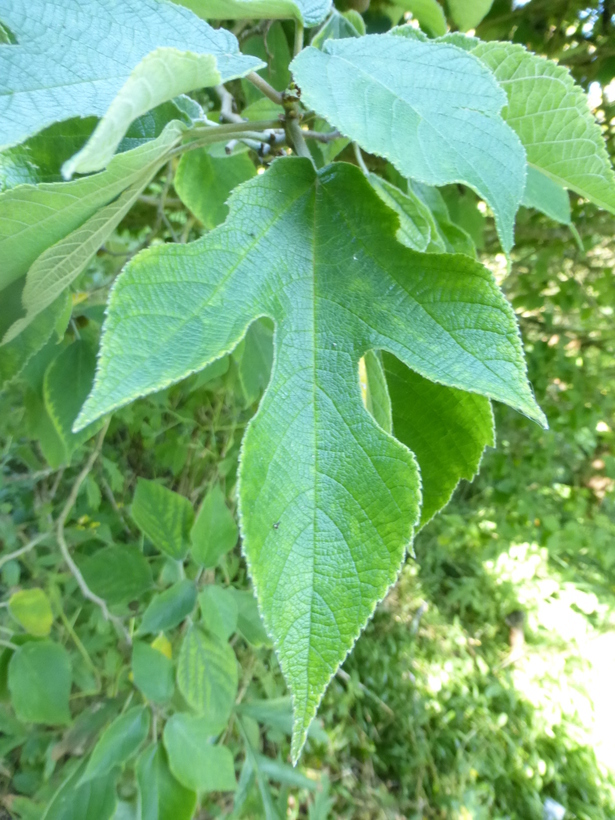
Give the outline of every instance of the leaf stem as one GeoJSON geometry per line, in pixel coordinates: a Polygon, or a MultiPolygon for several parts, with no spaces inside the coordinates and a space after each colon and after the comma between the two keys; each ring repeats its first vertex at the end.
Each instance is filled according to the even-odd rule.
{"type": "Polygon", "coordinates": [[[287,125],[288,133],[294,148],[298,156],[307,158],[313,161],[311,154],[304,139],[304,135],[302,131],[297,118],[288,118],[287,125]]]}
{"type": "Polygon", "coordinates": [[[282,106],[284,101],[283,95],[274,88],[263,78],[255,72],[251,72],[245,77],[267,97],[276,104],[282,106]]]}
{"type": "Polygon", "coordinates": [[[367,167],[363,158],[361,150],[359,146],[356,142],[353,142],[353,147],[356,159],[359,166],[363,173],[367,176],[369,175],[369,170],[367,167]]]}
{"type": "Polygon", "coordinates": [[[80,488],[92,469],[101,452],[104,440],[110,422],[109,418],[101,430],[95,445],[84,467],[77,477],[66,502],[56,522],[56,536],[61,553],[64,560],[75,579],[84,597],[99,606],[106,620],[111,621],[123,635],[127,643],[131,644],[131,637],[120,619],[110,613],[104,600],[91,591],[78,567],[70,554],[65,538],[64,528],[68,517],[76,501],[80,488]]]}
{"type": "Polygon", "coordinates": [[[304,27],[301,22],[297,21],[295,25],[294,50],[294,56],[296,56],[302,51],[304,44],[304,27]]]}

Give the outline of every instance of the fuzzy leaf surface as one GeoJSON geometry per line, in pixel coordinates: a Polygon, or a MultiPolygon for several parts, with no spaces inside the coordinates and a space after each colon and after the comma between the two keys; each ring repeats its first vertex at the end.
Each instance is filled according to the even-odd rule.
{"type": "Polygon", "coordinates": [[[187,10],[165,0],[125,0],[121,3],[96,0],[5,0],[0,9],[0,21],[8,25],[18,43],[0,50],[0,146],[15,145],[54,122],[74,117],[105,116],[95,132],[96,157],[89,152],[70,168],[72,173],[98,170],[106,165],[131,121],[155,106],[181,93],[241,76],[260,66],[260,61],[240,54],[236,38],[224,29],[215,30],[187,10]]]}
{"type": "Polygon", "coordinates": [[[275,361],[270,384],[243,441],[239,497],[244,548],[267,629],[275,641],[281,665],[294,696],[295,720],[293,754],[296,759],[325,687],[397,574],[418,517],[420,497],[417,467],[413,455],[378,426],[363,406],[358,375],[359,359],[370,349],[387,349],[426,378],[490,396],[543,421],[528,384],[520,341],[513,313],[486,268],[466,257],[417,253],[400,245],[395,238],[399,223],[355,166],[339,163],[317,173],[307,159],[285,158],[232,194],[228,221],[205,237],[187,246],[155,248],[134,258],[118,281],[111,297],[95,387],[78,420],[78,427],[138,397],[185,377],[236,346],[255,317],[268,316],[275,322],[275,361]]]}
{"type": "Polygon", "coordinates": [[[491,73],[473,56],[450,44],[389,35],[369,35],[358,39],[328,40],[322,50],[307,47],[294,60],[290,67],[302,91],[303,102],[318,112],[345,135],[356,141],[367,151],[387,158],[404,175],[430,185],[443,185],[459,181],[473,188],[492,207],[503,247],[508,251],[513,243],[514,218],[525,189],[526,162],[525,152],[518,138],[500,115],[507,98],[491,73]]]}
{"type": "Polygon", "coordinates": [[[600,128],[589,108],[585,91],[575,83],[567,68],[529,52],[522,46],[510,43],[480,43],[472,51],[492,72],[508,96],[508,104],[503,113],[505,119],[518,135],[526,150],[528,163],[565,188],[572,190],[610,212],[615,213],[615,177],[600,128]]]}

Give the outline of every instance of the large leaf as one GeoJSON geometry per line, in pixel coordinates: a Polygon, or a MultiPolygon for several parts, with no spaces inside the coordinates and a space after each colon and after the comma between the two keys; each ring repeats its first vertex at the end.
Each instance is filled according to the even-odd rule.
{"type": "Polygon", "coordinates": [[[21,297],[27,317],[16,320],[4,335],[5,344],[24,330],[33,318],[54,302],[86,266],[163,164],[184,130],[184,124],[174,120],[164,130],[159,138],[118,156],[111,162],[107,170],[99,174],[72,182],[19,186],[0,195],[0,253],[3,263],[0,273],[0,290],[28,273],[21,297]]]}
{"type": "Polygon", "coordinates": [[[326,41],[323,50],[306,48],[294,60],[291,69],[301,89],[304,103],[321,114],[333,125],[368,151],[387,158],[403,175],[431,185],[461,182],[473,188],[492,207],[503,247],[508,251],[513,243],[514,218],[525,188],[526,160],[523,145],[499,114],[507,99],[491,73],[473,56],[447,43],[425,42],[412,38],[388,35],[370,35],[364,38],[326,41]]]}
{"type": "Polygon", "coordinates": [[[12,705],[19,720],[50,725],[62,725],[70,722],[69,699],[72,679],[70,661],[67,650],[59,644],[49,641],[29,642],[16,650],[11,659],[8,670],[8,685],[11,695],[12,705]]]}
{"type": "Polygon", "coordinates": [[[411,371],[390,354],[384,354],[384,367],[391,400],[394,435],[415,453],[420,467],[422,482],[421,526],[428,522],[449,500],[460,479],[471,480],[477,472],[485,447],[494,445],[494,425],[490,402],[484,397],[431,382],[411,371]]]}
{"type": "Polygon", "coordinates": [[[542,422],[544,418],[529,388],[515,318],[488,270],[467,257],[417,253],[397,243],[398,218],[381,202],[357,167],[341,163],[317,173],[307,159],[287,158],[276,161],[267,173],[243,185],[231,198],[227,223],[191,246],[156,248],[130,262],[111,295],[96,385],[77,422],[81,426],[139,396],[182,378],[235,347],[255,317],[267,315],[276,323],[276,355],[271,383],[244,440],[240,474],[240,503],[244,546],[267,629],[275,639],[282,668],[294,695],[296,723],[293,752],[296,759],[327,683],[399,571],[419,508],[419,476],[413,455],[382,430],[363,407],[358,378],[358,361],[368,349],[387,349],[426,378],[503,401],[542,422]]]}
{"type": "Polygon", "coordinates": [[[0,20],[9,26],[19,45],[0,48],[0,146],[14,145],[54,122],[78,116],[104,116],[87,146],[69,165],[69,173],[99,170],[107,164],[132,120],[166,100],[200,87],[215,84],[243,75],[260,66],[260,61],[240,54],[236,39],[225,29],[215,30],[188,11],[164,0],[124,0],[121,4],[100,0],[5,0],[0,9],[0,20]]]}
{"type": "Polygon", "coordinates": [[[131,515],[141,530],[157,548],[175,560],[182,560],[189,550],[189,538],[194,518],[193,507],[188,499],[156,482],[139,478],[131,509],[131,515]]]}
{"type": "Polygon", "coordinates": [[[260,18],[273,19],[293,18],[307,26],[315,26],[324,20],[332,7],[332,0],[175,0],[182,5],[191,9],[200,16],[206,19],[256,19],[260,18]]]}
{"type": "Polygon", "coordinates": [[[615,214],[615,177],[600,128],[589,108],[585,93],[575,82],[567,69],[541,57],[530,53],[522,46],[510,43],[478,43],[472,51],[493,73],[508,97],[508,105],[502,113],[507,122],[517,133],[526,149],[528,163],[565,188],[572,190],[603,208],[615,214]]]}

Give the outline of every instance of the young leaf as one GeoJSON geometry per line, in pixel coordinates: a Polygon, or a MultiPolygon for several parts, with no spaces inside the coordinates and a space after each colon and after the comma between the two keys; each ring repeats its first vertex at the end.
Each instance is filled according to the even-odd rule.
{"type": "Polygon", "coordinates": [[[138,749],[145,740],[149,731],[150,721],[150,712],[145,706],[137,706],[132,708],[114,720],[104,731],[93,750],[84,773],[80,782],[82,784],[92,779],[101,777],[107,774],[117,766],[122,766],[137,753],[138,749]]]}
{"type": "Polygon", "coordinates": [[[510,43],[495,42],[478,44],[472,51],[492,72],[508,96],[508,104],[502,115],[519,136],[527,151],[528,163],[565,188],[572,190],[610,212],[615,213],[615,177],[600,128],[588,106],[587,98],[583,90],[576,85],[568,69],[527,51],[523,46],[510,43]]]}
{"type": "Polygon", "coordinates": [[[190,706],[209,721],[212,735],[217,734],[223,729],[229,718],[237,691],[238,682],[237,663],[233,650],[228,643],[206,636],[198,627],[192,627],[184,637],[178,661],[177,678],[179,689],[190,706]]]}
{"type": "Polygon", "coordinates": [[[228,213],[226,202],[232,190],[238,185],[254,176],[257,172],[253,163],[245,152],[222,158],[213,157],[205,148],[188,152],[181,158],[173,183],[177,193],[184,203],[202,223],[207,229],[212,229],[224,221],[228,213]]]}
{"type": "Polygon", "coordinates": [[[238,537],[238,529],[232,514],[226,505],[225,498],[220,486],[216,484],[208,492],[201,506],[190,535],[192,546],[191,550],[193,558],[199,565],[210,568],[215,567],[221,557],[236,545],[238,537]]]}
{"type": "Polygon", "coordinates": [[[78,447],[86,441],[100,429],[101,423],[92,424],[78,433],[72,433],[72,426],[82,405],[93,386],[96,358],[90,344],[83,340],[76,340],[62,351],[50,364],[45,373],[43,391],[46,409],[69,456],[78,447]]]}
{"type": "Polygon", "coordinates": [[[118,778],[118,771],[112,771],[102,777],[94,779],[82,784],[80,782],[85,766],[85,761],[75,769],[54,795],[43,814],[41,820],[99,820],[109,820],[114,816],[117,803],[116,783],[118,778]]]}
{"type": "Polygon", "coordinates": [[[194,513],[190,501],[183,496],[170,490],[157,482],[139,478],[131,509],[131,515],[137,525],[156,548],[175,560],[182,560],[189,550],[189,539],[194,517],[194,513]]]}
{"type": "Polygon", "coordinates": [[[426,42],[393,35],[369,35],[363,38],[327,41],[322,51],[307,47],[294,60],[291,69],[302,91],[303,102],[320,113],[333,125],[368,151],[387,158],[403,175],[431,185],[461,182],[473,188],[493,209],[502,246],[508,251],[512,247],[514,220],[524,191],[526,168],[525,152],[517,137],[499,114],[507,99],[490,72],[468,53],[446,43],[426,42]]]}
{"type": "Polygon", "coordinates": [[[28,633],[37,637],[45,637],[49,635],[53,622],[53,615],[48,597],[42,589],[38,588],[19,590],[11,596],[8,603],[9,611],[28,633]]]}
{"type": "Polygon", "coordinates": [[[69,655],[64,647],[50,641],[26,643],[14,652],[9,664],[8,673],[8,683],[12,704],[18,719],[25,722],[40,723],[55,726],[70,723],[69,698],[72,678],[69,655]]]}
{"type": "Polygon", "coordinates": [[[231,33],[223,29],[214,30],[187,10],[165,0],[125,0],[117,7],[100,0],[64,0],[51,4],[45,0],[7,0],[0,11],[0,19],[9,26],[17,40],[17,45],[0,49],[0,76],[6,79],[0,86],[0,146],[14,145],[54,122],[74,117],[103,116],[90,141],[76,159],[69,162],[69,173],[99,170],[107,164],[132,120],[166,100],[205,85],[213,85],[248,73],[261,65],[255,58],[240,55],[237,42],[231,33]]]}
{"type": "Polygon", "coordinates": [[[384,352],[383,361],[392,407],[393,428],[395,436],[415,453],[420,467],[422,483],[422,504],[420,525],[424,526],[435,514],[447,504],[461,478],[471,480],[477,472],[485,447],[494,445],[494,425],[490,402],[486,398],[428,381],[410,370],[393,356],[384,352]]]}
{"type": "Polygon", "coordinates": [[[165,630],[172,629],[181,623],[192,611],[196,603],[197,591],[194,582],[188,579],[182,579],[169,589],[155,595],[147,607],[137,634],[142,635],[152,633],[154,634],[165,630]]]}
{"type": "Polygon", "coordinates": [[[16,320],[3,337],[5,343],[16,337],[35,316],[56,300],[86,266],[92,257],[166,160],[168,153],[179,139],[184,129],[183,123],[175,121],[167,126],[159,138],[115,158],[103,173],[73,182],[20,186],[0,195],[0,252],[3,262],[0,278],[0,288],[4,288],[27,273],[22,299],[27,317],[16,320]]]}
{"type": "Polygon", "coordinates": [[[418,515],[420,478],[413,455],[378,427],[362,405],[358,379],[358,360],[370,349],[387,349],[424,377],[505,402],[544,423],[529,386],[514,315],[487,269],[467,257],[417,253],[397,243],[398,219],[381,202],[357,167],[341,163],[317,173],[308,159],[288,158],[275,162],[267,173],[243,185],[231,199],[227,223],[191,246],[155,248],[130,262],[112,292],[95,388],[78,419],[79,427],[140,395],[184,377],[236,346],[254,317],[266,315],[276,322],[276,358],[270,386],[244,438],[239,493],[245,550],[267,629],[275,640],[281,665],[294,695],[296,721],[293,754],[296,759],[326,684],[354,643],[368,617],[396,577],[418,515]]]}
{"type": "Polygon", "coordinates": [[[180,4],[189,8],[205,19],[277,19],[292,18],[308,27],[315,26],[324,20],[332,7],[332,0],[177,0],[180,4]]]}
{"type": "Polygon", "coordinates": [[[137,762],[136,771],[140,800],[140,820],[192,820],[197,802],[197,797],[196,793],[187,789],[178,782],[170,772],[166,755],[162,743],[157,743],[150,746],[141,754],[137,762]]]}
{"type": "Polygon", "coordinates": [[[165,703],[173,696],[174,688],[174,671],[172,661],[156,648],[140,641],[136,641],[133,646],[132,669],[134,683],[147,699],[156,703],[165,703]]]}
{"type": "Polygon", "coordinates": [[[186,714],[179,713],[172,716],[165,726],[163,737],[171,771],[178,781],[187,788],[200,792],[223,791],[233,791],[237,788],[232,753],[226,746],[211,744],[212,733],[207,719],[199,718],[186,714]]]}
{"type": "Polygon", "coordinates": [[[226,642],[236,630],[238,621],[238,603],[231,591],[214,584],[207,584],[200,593],[198,597],[204,625],[209,632],[226,642]]]}

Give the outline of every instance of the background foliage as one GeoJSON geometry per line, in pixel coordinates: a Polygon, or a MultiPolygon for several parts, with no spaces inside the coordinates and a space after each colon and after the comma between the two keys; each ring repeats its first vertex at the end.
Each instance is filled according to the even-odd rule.
{"type": "MultiPolygon", "coordinates": [[[[108,287],[127,259],[145,245],[193,239],[223,220],[229,188],[253,174],[258,161],[253,153],[241,154],[215,200],[203,205],[173,163],[164,168],[76,284],[71,322],[29,364],[20,379],[1,393],[0,564],[0,792],[6,815],[21,818],[133,818],[143,783],[157,783],[157,799],[139,809],[143,818],[192,817],[541,818],[550,798],[574,817],[598,820],[615,816],[613,744],[594,723],[592,702],[600,707],[615,642],[611,630],[615,583],[615,488],[613,280],[614,220],[581,201],[573,201],[573,220],[583,241],[580,249],[569,229],[529,212],[520,213],[511,274],[499,254],[493,220],[456,186],[444,191],[451,218],[468,231],[498,276],[520,319],[532,383],[552,426],[546,433],[505,408],[496,407],[498,447],[487,454],[476,482],[461,485],[449,507],[420,534],[398,585],[386,599],[329,689],[299,769],[289,767],[291,709],[272,649],[261,625],[237,542],[235,491],[240,439],[268,379],[270,327],[262,323],[234,353],[196,376],[116,413],[108,427],[75,436],[63,422],[88,394],[108,287]],[[77,570],[111,614],[84,597],[60,547],[73,555],[77,570]],[[181,719],[189,707],[201,712],[204,703],[216,726],[181,719]],[[62,357],[79,377],[66,388],[62,357]],[[201,741],[221,731],[223,744],[213,746],[201,741]],[[209,634],[228,642],[221,653],[209,634]]],[[[613,151],[615,48],[611,4],[536,0],[524,5],[497,0],[476,33],[484,39],[512,39],[564,63],[589,91],[613,151]]],[[[293,26],[279,23],[237,30],[243,51],[269,60],[268,43],[289,56],[269,64],[270,82],[285,87],[293,26]]],[[[359,5],[369,32],[390,28],[392,2],[359,5]]],[[[258,104],[246,82],[236,81],[233,92],[248,105],[258,104]]],[[[213,175],[217,158],[201,157],[213,175]]]]}

